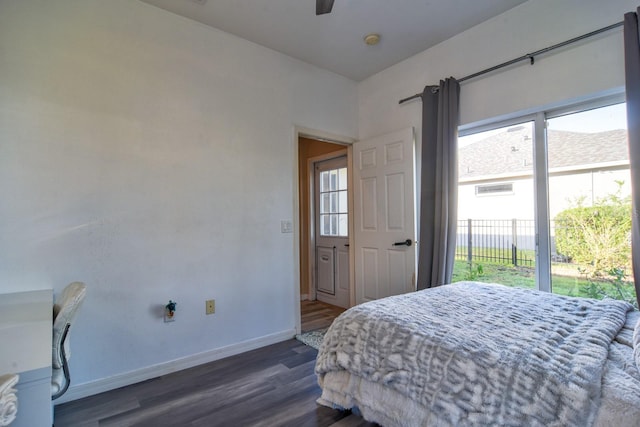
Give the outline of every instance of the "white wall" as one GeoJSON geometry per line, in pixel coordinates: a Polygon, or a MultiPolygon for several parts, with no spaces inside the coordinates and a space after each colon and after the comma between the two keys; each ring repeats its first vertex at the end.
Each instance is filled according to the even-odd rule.
{"type": "MultiPolygon", "coordinates": [[[[358,87],[359,99],[359,138],[367,138],[410,126],[416,127],[418,142],[421,137],[421,102],[417,100],[398,106],[399,99],[421,92],[425,85],[438,84],[439,80],[449,76],[462,77],[523,55],[621,21],[624,13],[635,10],[638,0],[530,0],[521,5],[417,55],[391,67],[361,82],[358,87]]],[[[618,29],[537,58],[533,67],[526,62],[461,84],[461,124],[477,123],[483,120],[590,96],[623,87],[624,79],[622,29],[618,29]]]]}
{"type": "Polygon", "coordinates": [[[295,157],[294,124],[348,137],[357,137],[357,96],[356,83],[227,34],[134,0],[20,0],[0,0],[0,290],[7,292],[53,287],[56,292],[75,279],[88,283],[88,297],[72,332],[72,391],[116,377],[121,381],[135,381],[135,373],[155,365],[172,368],[170,361],[197,356],[265,337],[272,340],[294,335],[297,279],[294,261],[294,234],[280,234],[280,220],[294,218],[295,157]],[[161,304],[177,300],[177,322],[166,324],[161,320],[161,304]],[[204,300],[216,298],[216,315],[204,316],[204,300]]]}

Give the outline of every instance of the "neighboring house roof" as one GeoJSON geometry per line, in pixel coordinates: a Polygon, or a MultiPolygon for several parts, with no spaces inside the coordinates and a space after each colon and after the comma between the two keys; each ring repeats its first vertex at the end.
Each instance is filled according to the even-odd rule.
{"type": "MultiPolygon", "coordinates": [[[[483,177],[498,176],[505,178],[533,173],[533,146],[530,126],[519,126],[463,147],[459,149],[459,180],[466,180],[483,177]]],[[[615,162],[628,164],[628,152],[627,131],[623,129],[594,133],[585,133],[555,130],[548,130],[549,169],[579,169],[585,165],[608,164],[615,162]]]]}

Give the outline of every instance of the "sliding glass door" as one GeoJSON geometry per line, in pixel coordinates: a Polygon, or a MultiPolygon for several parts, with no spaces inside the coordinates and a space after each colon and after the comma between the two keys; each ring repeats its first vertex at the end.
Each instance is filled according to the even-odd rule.
{"type": "Polygon", "coordinates": [[[459,139],[459,171],[458,236],[453,280],[477,280],[538,289],[566,295],[600,298],[609,297],[634,301],[635,294],[630,267],[630,227],[631,221],[630,180],[626,128],[625,105],[602,102],[534,114],[507,122],[465,131],[459,139]]]}

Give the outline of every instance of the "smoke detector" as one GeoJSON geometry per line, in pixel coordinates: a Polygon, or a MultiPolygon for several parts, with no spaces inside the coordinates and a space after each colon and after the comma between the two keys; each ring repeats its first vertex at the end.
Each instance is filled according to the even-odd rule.
{"type": "Polygon", "coordinates": [[[365,43],[370,46],[372,46],[378,44],[380,40],[380,35],[375,33],[373,33],[366,35],[364,38],[365,43]]]}

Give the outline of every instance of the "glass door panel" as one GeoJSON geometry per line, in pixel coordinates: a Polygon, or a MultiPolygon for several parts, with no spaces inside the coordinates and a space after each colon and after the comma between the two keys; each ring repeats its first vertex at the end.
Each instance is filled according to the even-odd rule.
{"type": "Polygon", "coordinates": [[[631,247],[630,243],[631,213],[630,182],[625,104],[616,104],[547,119],[547,133],[550,230],[551,234],[551,258],[552,291],[557,294],[598,298],[608,297],[636,301],[631,268],[631,247]]]}
{"type": "Polygon", "coordinates": [[[452,281],[473,280],[499,283],[511,286],[535,288],[535,207],[534,203],[533,154],[534,122],[524,122],[509,126],[460,137],[458,145],[458,224],[455,267],[452,281]]]}
{"type": "Polygon", "coordinates": [[[348,205],[347,182],[347,167],[338,168],[319,172],[319,204],[320,208],[318,213],[320,221],[319,236],[333,236],[348,237],[348,205]]]}

